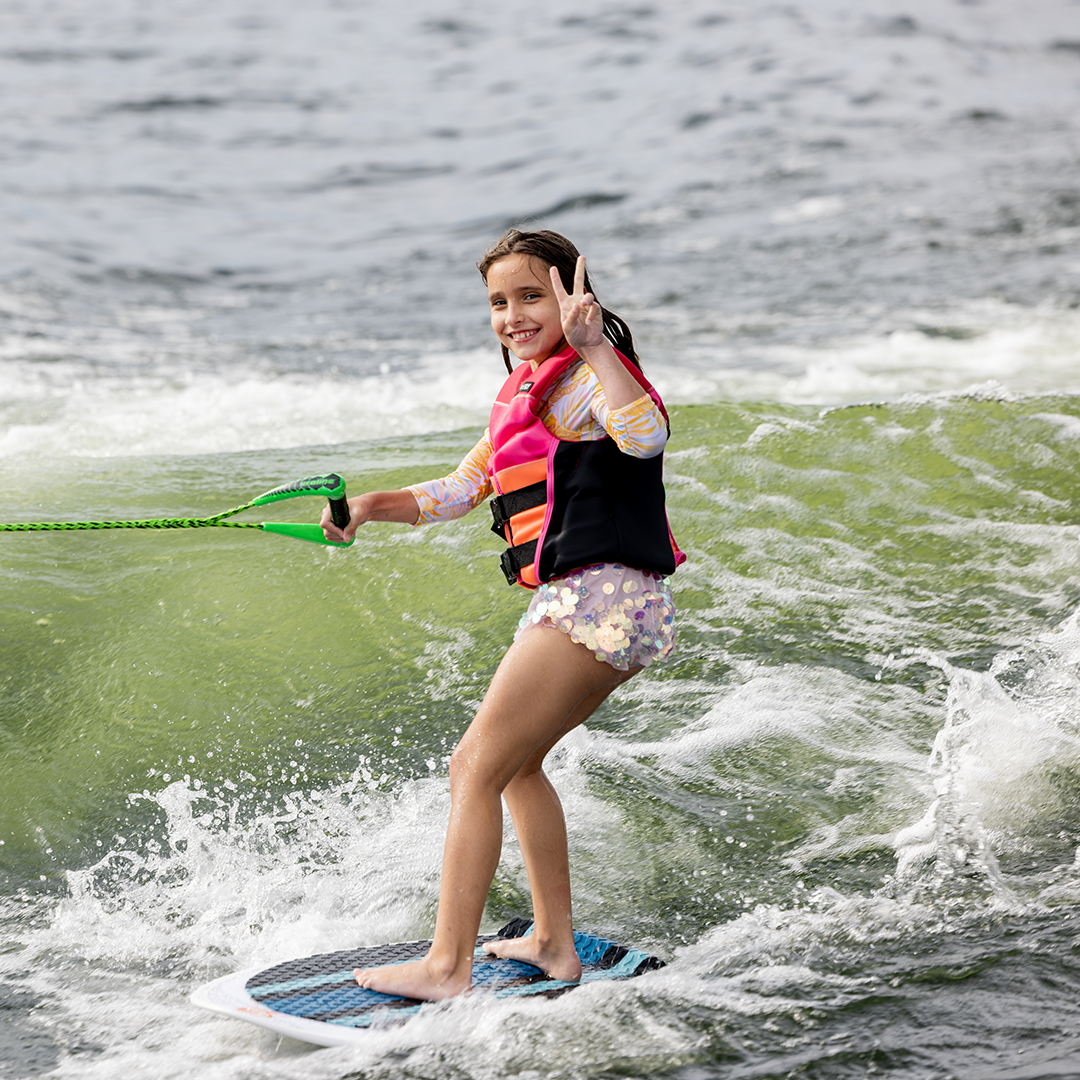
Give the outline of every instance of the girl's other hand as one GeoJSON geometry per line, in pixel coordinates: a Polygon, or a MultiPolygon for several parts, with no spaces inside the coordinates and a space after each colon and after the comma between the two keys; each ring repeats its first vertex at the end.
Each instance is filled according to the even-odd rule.
{"type": "Polygon", "coordinates": [[[559,303],[563,334],[568,344],[580,354],[585,350],[603,344],[603,319],[600,307],[592,293],[586,292],[584,287],[585,273],[585,256],[579,256],[575,268],[574,291],[569,295],[563,286],[556,266],[549,267],[554,293],[559,303]]]}

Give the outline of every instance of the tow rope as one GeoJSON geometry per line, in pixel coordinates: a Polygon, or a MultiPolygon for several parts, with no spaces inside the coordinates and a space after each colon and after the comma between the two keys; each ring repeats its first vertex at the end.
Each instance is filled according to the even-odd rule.
{"type": "Polygon", "coordinates": [[[211,516],[107,521],[84,521],[0,523],[0,532],[28,532],[121,529],[177,529],[219,527],[256,529],[335,547],[349,546],[353,541],[341,545],[326,539],[318,523],[262,522],[241,522],[226,520],[248,509],[300,496],[322,496],[329,500],[333,522],[341,529],[348,524],[350,515],[345,496],[345,482],[337,473],[304,478],[270,490],[242,505],[211,516]]]}

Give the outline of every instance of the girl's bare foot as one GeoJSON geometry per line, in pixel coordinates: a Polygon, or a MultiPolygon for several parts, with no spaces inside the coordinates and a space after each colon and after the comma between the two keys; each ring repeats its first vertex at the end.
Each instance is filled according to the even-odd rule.
{"type": "Polygon", "coordinates": [[[573,982],[580,981],[582,970],[581,963],[571,938],[568,945],[557,946],[554,942],[541,940],[534,934],[523,938],[497,940],[484,943],[483,948],[486,952],[504,958],[518,960],[536,967],[552,978],[560,981],[573,982]]]}
{"type": "Polygon", "coordinates": [[[417,961],[368,969],[354,969],[354,975],[359,986],[385,994],[427,1001],[438,1001],[459,995],[469,989],[471,982],[471,959],[463,968],[435,963],[428,955],[417,961]]]}

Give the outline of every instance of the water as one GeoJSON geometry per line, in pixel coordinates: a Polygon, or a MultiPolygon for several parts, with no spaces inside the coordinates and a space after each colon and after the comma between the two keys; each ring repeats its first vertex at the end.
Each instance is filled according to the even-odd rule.
{"type": "MultiPolygon", "coordinates": [[[[1074,0],[759,4],[694,0],[534,9],[419,0],[400,10],[363,2],[55,3],[1,7],[0,462],[5,521],[212,514],[297,477],[337,469],[354,492],[441,475],[470,447],[502,377],[473,263],[507,223],[562,229],[587,252],[604,302],[626,316],[674,419],[666,472],[673,525],[690,561],[675,578],[681,620],[678,658],[637,678],[554,754],[553,777],[567,805],[579,925],[665,956],[662,973],[536,1005],[451,1003],[353,1049],[315,1050],[191,1008],[186,994],[211,977],[304,954],[429,934],[448,802],[446,764],[524,603],[496,571],[497,552],[481,514],[435,529],[366,529],[349,552],[248,532],[9,534],[0,541],[0,924],[0,1076],[83,1078],[770,1077],[1026,1078],[1080,1076],[1080,594],[1075,506],[1080,495],[1080,184],[1077,179],[1080,8],[1074,0]]],[[[525,874],[509,832],[485,926],[527,910],[525,874]]],[[[276,505],[273,517],[314,518],[308,500],[276,505]]]]}

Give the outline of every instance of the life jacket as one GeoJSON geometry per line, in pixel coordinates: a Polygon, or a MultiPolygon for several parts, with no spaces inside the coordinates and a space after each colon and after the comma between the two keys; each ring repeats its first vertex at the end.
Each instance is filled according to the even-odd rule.
{"type": "MultiPolygon", "coordinates": [[[[528,361],[516,367],[499,392],[492,409],[489,432],[493,449],[486,468],[496,494],[491,503],[494,520],[492,530],[510,543],[501,560],[507,581],[530,588],[581,567],[603,562],[615,562],[664,575],[670,574],[685,560],[668,527],[662,478],[662,454],[646,459],[623,453],[609,436],[593,441],[565,441],[552,436],[540,417],[548,395],[564,372],[580,358],[569,345],[543,362],[534,372],[528,361]]],[[[668,418],[659,395],[635,365],[617,353],[624,366],[668,418]]]]}

